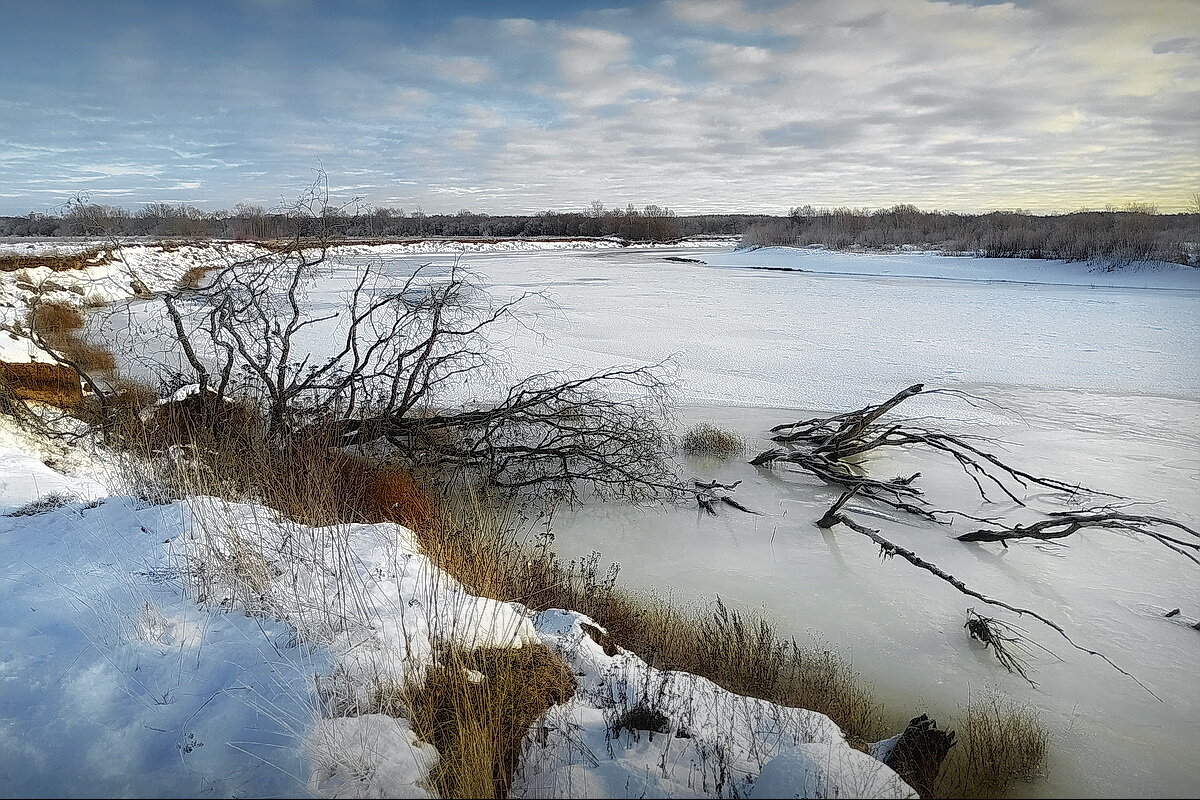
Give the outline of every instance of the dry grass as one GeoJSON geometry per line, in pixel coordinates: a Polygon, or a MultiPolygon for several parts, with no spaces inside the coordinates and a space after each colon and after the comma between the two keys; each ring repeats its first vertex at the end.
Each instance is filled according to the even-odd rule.
{"type": "MultiPolygon", "coordinates": [[[[615,567],[601,572],[599,555],[564,564],[554,556],[540,507],[489,497],[463,480],[437,480],[394,465],[382,465],[337,450],[317,436],[281,449],[263,441],[261,419],[247,406],[196,397],[158,407],[146,423],[132,412],[120,434],[143,473],[131,475],[130,481],[160,488],[167,497],[202,493],[260,502],[297,521],[315,525],[393,520],[412,528],[429,559],[477,595],[520,602],[534,610],[565,608],[585,613],[607,629],[589,631],[611,654],[618,647],[634,652],[657,668],[687,671],[708,678],[730,691],[824,713],[860,748],[904,727],[901,719],[889,718],[852,668],[831,650],[780,637],[768,620],[729,609],[718,600],[713,606],[686,607],[617,587],[615,567]],[[161,458],[167,448],[191,457],[161,458]]],[[[542,647],[443,654],[423,686],[379,687],[374,710],[409,717],[419,736],[443,753],[433,780],[442,796],[503,796],[516,766],[521,736],[545,709],[569,696],[573,683],[560,660],[542,647]],[[484,675],[481,684],[467,680],[467,669],[484,675]]],[[[1029,711],[998,700],[970,702],[955,723],[960,742],[947,760],[935,796],[987,796],[1036,774],[1046,754],[1045,733],[1029,711]]],[[[265,579],[262,564],[250,557],[229,567],[245,577],[248,588],[265,579]]]]}
{"type": "Polygon", "coordinates": [[[81,336],[80,332],[84,327],[85,319],[78,309],[68,305],[57,303],[41,303],[30,312],[30,324],[50,347],[76,365],[85,373],[110,372],[115,369],[115,361],[112,354],[105,347],[89,342],[81,336]]]}
{"type": "Polygon", "coordinates": [[[1048,746],[1048,735],[1035,711],[1027,705],[1018,704],[993,691],[969,699],[952,722],[958,733],[959,744],[950,750],[934,791],[938,797],[978,798],[1000,796],[1016,783],[1034,780],[1042,774],[1048,746]]]}
{"type": "Polygon", "coordinates": [[[731,691],[828,714],[860,745],[888,735],[881,707],[851,668],[831,651],[780,638],[767,620],[728,609],[718,600],[713,606],[685,607],[654,595],[633,593],[617,586],[615,567],[601,573],[598,554],[564,564],[551,551],[548,537],[536,535],[540,519],[512,503],[496,503],[462,488],[450,492],[436,525],[416,528],[422,547],[432,560],[475,593],[507,601],[517,601],[537,611],[553,608],[571,609],[589,615],[608,630],[607,637],[597,630],[592,636],[609,650],[618,646],[635,653],[656,668],[686,671],[705,677],[731,691]]]}
{"type": "Polygon", "coordinates": [[[144,388],[128,384],[119,397],[127,403],[110,433],[115,444],[132,455],[130,481],[158,484],[170,495],[208,494],[225,498],[259,502],[296,521],[317,526],[351,523],[395,522],[412,528],[429,525],[438,512],[435,504],[411,473],[394,465],[378,463],[347,453],[318,433],[280,447],[266,439],[265,423],[252,407],[243,403],[216,400],[213,396],[196,394],[177,402],[148,406],[144,388]],[[184,452],[188,458],[163,458],[167,452],[184,452]]]}
{"type": "Polygon", "coordinates": [[[82,389],[78,374],[71,368],[57,364],[35,363],[12,363],[0,362],[0,380],[18,399],[45,403],[63,409],[72,409],[77,407],[83,399],[82,389]]]}
{"type": "Polygon", "coordinates": [[[527,645],[520,648],[485,648],[467,652],[455,651],[443,654],[421,685],[402,688],[380,687],[370,711],[409,718],[416,736],[438,748],[440,759],[429,778],[440,797],[505,798],[520,759],[522,740],[531,725],[551,706],[566,701],[575,691],[575,679],[557,655],[541,645],[527,645]]]}
{"type": "Polygon", "coordinates": [[[179,284],[180,288],[195,289],[199,288],[204,277],[209,272],[211,268],[206,266],[194,266],[185,272],[180,279],[179,284]]]}
{"type": "Polygon", "coordinates": [[[7,272],[39,267],[46,267],[57,272],[80,269],[95,265],[108,263],[115,257],[111,248],[92,248],[77,253],[63,254],[58,253],[38,255],[12,254],[0,254],[0,272],[7,272]]]}
{"type": "Polygon", "coordinates": [[[680,447],[684,453],[726,458],[742,454],[746,448],[745,440],[734,432],[720,428],[710,423],[702,422],[690,427],[680,439],[680,447]]]}

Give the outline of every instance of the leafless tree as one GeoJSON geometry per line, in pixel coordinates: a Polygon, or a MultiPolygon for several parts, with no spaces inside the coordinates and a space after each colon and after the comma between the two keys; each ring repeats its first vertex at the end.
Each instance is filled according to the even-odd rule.
{"type": "MultiPolygon", "coordinates": [[[[357,269],[338,309],[318,309],[307,296],[315,280],[331,271],[328,254],[331,236],[297,236],[251,259],[231,262],[212,271],[195,287],[162,294],[165,316],[181,357],[173,381],[194,383],[215,402],[247,399],[263,411],[267,443],[273,446],[320,433],[338,446],[386,445],[390,454],[427,466],[467,471],[492,485],[512,489],[541,489],[574,496],[584,487],[601,495],[645,500],[685,491],[670,457],[668,378],[662,367],[615,368],[584,377],[549,372],[521,379],[490,402],[465,402],[453,396],[464,386],[502,371],[492,335],[504,326],[521,324],[517,317],[530,295],[497,302],[471,272],[456,262],[449,266],[426,265],[391,276],[379,265],[357,269]]],[[[317,185],[297,207],[311,232],[313,217],[333,221],[324,185],[317,185]]]]}

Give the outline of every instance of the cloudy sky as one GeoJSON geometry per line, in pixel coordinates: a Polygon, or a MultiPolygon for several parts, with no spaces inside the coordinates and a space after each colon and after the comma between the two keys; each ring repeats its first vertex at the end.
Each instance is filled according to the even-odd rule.
{"type": "Polygon", "coordinates": [[[95,200],[133,208],[146,201],[191,202],[211,210],[247,201],[271,205],[297,193],[321,164],[340,195],[425,212],[574,210],[597,198],[611,205],[658,203],[683,211],[781,211],[803,203],[876,207],[904,201],[951,211],[1020,207],[1046,212],[1140,201],[1179,210],[1200,187],[1200,3],[1196,0],[1019,0],[1015,2],[904,0],[676,0],[665,2],[494,0],[291,2],[80,2],[0,0],[5,37],[0,54],[0,214],[45,210],[84,190],[95,200]]]}

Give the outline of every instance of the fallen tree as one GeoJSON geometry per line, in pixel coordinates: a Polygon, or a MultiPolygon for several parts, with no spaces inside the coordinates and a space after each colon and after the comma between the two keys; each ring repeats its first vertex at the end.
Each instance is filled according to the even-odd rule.
{"type": "MultiPolygon", "coordinates": [[[[917,383],[881,402],[851,412],[779,425],[771,429],[773,441],[781,445],[758,454],[750,463],[764,468],[788,464],[844,491],[815,524],[826,530],[840,524],[876,543],[883,558],[899,557],[954,587],[957,591],[988,604],[1031,617],[1054,630],[1074,648],[1100,658],[1150,691],[1144,684],[1101,652],[1076,643],[1063,626],[1035,610],[998,600],[968,586],[965,582],[849,515],[848,503],[855,497],[919,519],[942,524],[961,518],[981,523],[981,528],[954,537],[961,542],[1002,544],[1021,539],[1055,541],[1091,528],[1119,531],[1148,538],[1200,566],[1200,534],[1194,528],[1164,517],[1132,513],[1121,503],[1039,513],[1045,518],[1031,523],[1010,521],[1002,514],[985,517],[958,509],[934,509],[917,482],[921,473],[887,479],[871,477],[866,468],[871,453],[884,448],[918,448],[951,458],[972,481],[984,503],[995,503],[988,490],[997,490],[1013,505],[1027,507],[1025,493],[1031,489],[1049,489],[1060,501],[1073,502],[1082,496],[1117,496],[1014,467],[995,453],[987,437],[951,434],[915,424],[912,420],[888,418],[890,413],[913,396],[935,394],[952,395],[974,404],[977,399],[956,390],[928,389],[917,383]]],[[[977,615],[967,622],[969,633],[994,651],[1001,664],[1029,680],[1022,662],[1007,647],[1020,641],[1008,633],[1007,623],[977,615]]]]}

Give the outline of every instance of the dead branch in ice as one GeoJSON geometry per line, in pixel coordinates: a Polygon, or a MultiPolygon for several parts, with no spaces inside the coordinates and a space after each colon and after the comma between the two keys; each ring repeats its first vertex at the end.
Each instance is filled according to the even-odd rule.
{"type": "Polygon", "coordinates": [[[1054,655],[1050,650],[1026,639],[1024,630],[1008,622],[979,614],[973,608],[967,610],[968,618],[964,626],[972,638],[982,643],[986,649],[991,649],[996,658],[1009,672],[1018,674],[1032,686],[1036,688],[1037,684],[1027,675],[1027,661],[1034,657],[1034,647],[1054,655]]]}
{"type": "Polygon", "coordinates": [[[916,384],[897,393],[884,402],[830,417],[809,419],[774,426],[772,440],[784,446],[762,452],[750,462],[756,466],[771,466],[777,463],[793,464],[827,482],[848,489],[859,488],[863,496],[897,509],[938,522],[938,516],[961,514],[957,512],[932,510],[913,482],[920,474],[883,480],[868,477],[850,460],[884,447],[920,447],[944,454],[953,459],[973,482],[984,500],[989,501],[988,488],[998,489],[1010,500],[1022,506],[1024,502],[1016,490],[1037,486],[1073,496],[1082,493],[1113,496],[1046,476],[1039,476],[1012,466],[984,447],[993,441],[985,437],[955,435],[918,426],[908,420],[882,421],[883,417],[905,401],[918,395],[950,394],[972,401],[969,396],[953,390],[926,389],[923,384],[916,384]]]}
{"type": "Polygon", "coordinates": [[[899,556],[917,568],[924,570],[952,586],[961,593],[979,600],[984,603],[1005,609],[1017,614],[1030,616],[1054,630],[1075,649],[1103,660],[1115,669],[1128,677],[1157,699],[1162,699],[1135,676],[1115,663],[1107,655],[1076,643],[1061,625],[1033,610],[1013,605],[990,597],[967,586],[964,582],[913,552],[881,536],[878,530],[866,527],[849,517],[841,510],[855,493],[851,492],[843,495],[817,523],[819,527],[830,528],[840,523],[872,540],[880,549],[881,558],[888,559],[899,556]]]}
{"type": "Polygon", "coordinates": [[[1064,538],[1085,529],[1094,528],[1123,531],[1147,537],[1156,541],[1195,563],[1200,565],[1200,532],[1174,520],[1156,516],[1128,514],[1108,506],[1072,511],[1050,512],[1047,519],[1026,525],[1018,524],[1004,527],[993,521],[994,530],[982,529],[956,536],[960,542],[998,542],[1007,547],[1008,540],[1025,539],[1052,540],[1064,538]],[[1192,538],[1187,539],[1161,532],[1160,528],[1172,528],[1183,532],[1192,538]]]}
{"type": "Polygon", "coordinates": [[[698,480],[693,480],[693,490],[698,506],[711,516],[717,516],[716,504],[722,503],[742,512],[757,515],[761,513],[752,510],[731,497],[730,495],[742,481],[736,481],[731,484],[722,484],[714,480],[706,483],[698,480]]]}

